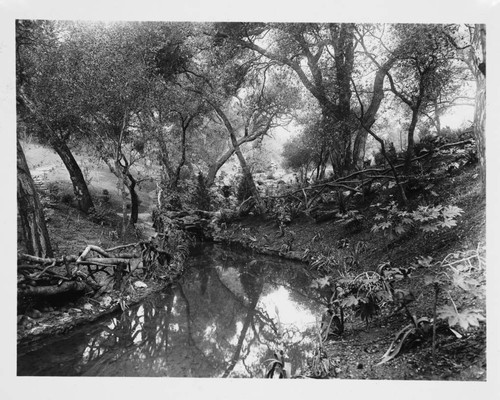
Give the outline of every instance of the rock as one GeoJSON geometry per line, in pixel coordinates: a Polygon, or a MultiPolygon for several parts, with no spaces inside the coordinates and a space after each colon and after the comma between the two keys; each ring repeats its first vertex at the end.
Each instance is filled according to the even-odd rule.
{"type": "Polygon", "coordinates": [[[38,309],[33,309],[30,314],[31,317],[35,319],[38,319],[42,317],[42,315],[41,311],[37,310],[38,309]]]}
{"type": "Polygon", "coordinates": [[[93,310],[93,306],[89,303],[87,303],[83,305],[83,309],[87,311],[91,311],[93,310]]]}
{"type": "Polygon", "coordinates": [[[144,282],[140,281],[135,281],[133,284],[134,287],[137,288],[147,288],[148,286],[144,282]]]}
{"type": "Polygon", "coordinates": [[[102,307],[109,307],[111,305],[112,299],[110,296],[104,296],[101,301],[100,303],[102,307]]]}

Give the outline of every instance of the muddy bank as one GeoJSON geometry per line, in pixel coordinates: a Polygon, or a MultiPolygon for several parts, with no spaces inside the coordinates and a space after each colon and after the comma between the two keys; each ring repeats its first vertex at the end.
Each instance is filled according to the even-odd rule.
{"type": "Polygon", "coordinates": [[[46,339],[48,337],[64,333],[75,327],[98,320],[100,318],[119,311],[124,307],[130,307],[140,302],[149,296],[168,287],[172,283],[166,282],[153,282],[151,281],[146,283],[147,287],[131,287],[126,293],[112,292],[98,298],[83,297],[73,302],[70,302],[58,309],[51,307],[44,307],[44,312],[37,309],[31,310],[24,314],[18,315],[17,341],[25,343],[46,339]],[[123,305],[119,305],[121,301],[124,301],[123,305]]]}

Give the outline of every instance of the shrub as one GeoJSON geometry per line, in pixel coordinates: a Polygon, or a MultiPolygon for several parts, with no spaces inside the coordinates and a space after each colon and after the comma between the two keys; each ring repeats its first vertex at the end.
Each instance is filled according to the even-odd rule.
{"type": "Polygon", "coordinates": [[[68,205],[72,203],[73,199],[73,197],[70,193],[66,193],[61,196],[61,202],[68,205]]]}
{"type": "Polygon", "coordinates": [[[456,225],[456,219],[463,211],[459,207],[453,206],[444,206],[440,205],[434,206],[419,206],[416,211],[411,212],[400,210],[393,200],[387,207],[379,208],[383,212],[378,214],[373,218],[378,222],[374,224],[371,230],[373,232],[382,232],[391,239],[408,231],[411,226],[418,226],[423,232],[434,232],[441,228],[450,228],[456,225]]]}
{"type": "MultiPolygon", "coordinates": [[[[397,153],[394,145],[391,141],[386,147],[386,153],[389,159],[392,163],[396,163],[397,159],[397,153]]],[[[376,166],[377,165],[385,165],[387,161],[386,160],[381,151],[380,150],[374,154],[374,158],[376,166]]]]}
{"type": "Polygon", "coordinates": [[[116,214],[108,204],[104,204],[102,201],[98,201],[94,206],[89,212],[89,219],[94,222],[102,225],[107,224],[111,225],[116,216],[116,214]]]}
{"type": "Polygon", "coordinates": [[[194,202],[198,209],[207,211],[210,209],[210,205],[211,201],[209,192],[206,186],[205,178],[201,172],[199,172],[197,178],[197,184],[195,189],[194,198],[194,202]]]}
{"type": "Polygon", "coordinates": [[[103,203],[109,203],[110,199],[110,195],[108,190],[107,189],[103,189],[102,192],[102,199],[103,203]]]}

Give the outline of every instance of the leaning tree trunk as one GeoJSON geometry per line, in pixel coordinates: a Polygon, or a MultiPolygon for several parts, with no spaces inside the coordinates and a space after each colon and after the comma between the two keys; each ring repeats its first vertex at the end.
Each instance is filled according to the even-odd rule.
{"type": "Polygon", "coordinates": [[[229,159],[234,153],[234,148],[230,148],[215,162],[209,166],[209,168],[206,180],[206,185],[209,187],[213,186],[217,174],[220,169],[229,159]]]}
{"type": "Polygon", "coordinates": [[[36,191],[35,186],[28,167],[24,153],[19,140],[17,140],[17,193],[18,211],[20,219],[22,231],[27,253],[33,255],[40,257],[52,257],[53,253],[47,228],[46,226],[44,212],[36,191]]]}
{"type": "Polygon", "coordinates": [[[78,164],[66,143],[60,139],[54,139],[50,141],[53,148],[57,153],[63,162],[69,173],[75,196],[78,202],[78,207],[82,212],[88,213],[90,209],[94,207],[94,206],[88,187],[82,172],[78,164]]]}
{"type": "Polygon", "coordinates": [[[370,129],[375,122],[376,118],[375,118],[384,97],[384,80],[387,73],[395,63],[396,58],[394,57],[388,60],[383,64],[379,66],[378,70],[374,79],[373,89],[373,93],[370,104],[362,116],[361,127],[357,130],[354,143],[353,154],[353,158],[355,162],[355,166],[361,170],[364,166],[364,161],[366,144],[368,133],[365,127],[370,129]]]}
{"type": "Polygon", "coordinates": [[[243,155],[239,146],[235,148],[235,152],[239,160],[242,171],[244,176],[248,177],[248,181],[250,185],[250,189],[253,197],[254,197],[256,204],[262,214],[265,210],[261,198],[254,181],[253,176],[243,155]]]}
{"type": "Polygon", "coordinates": [[[18,95],[22,103],[33,116],[45,126],[50,145],[55,150],[62,160],[68,171],[73,185],[75,196],[78,202],[79,209],[86,213],[93,207],[93,202],[83,175],[79,166],[65,141],[58,136],[58,135],[47,121],[41,112],[39,112],[34,102],[30,100],[28,96],[25,95],[23,88],[20,88],[18,95]]]}
{"type": "Polygon", "coordinates": [[[126,175],[127,179],[128,177],[128,181],[126,184],[127,188],[128,188],[131,200],[131,206],[130,223],[134,224],[138,222],[138,217],[139,199],[138,195],[135,189],[137,182],[131,173],[127,170],[126,175]]]}
{"type": "Polygon", "coordinates": [[[251,191],[257,206],[261,213],[265,213],[265,208],[263,204],[259,193],[255,185],[252,174],[241,151],[240,145],[244,142],[239,142],[236,137],[234,129],[231,123],[221,108],[214,104],[212,105],[219,116],[222,120],[229,134],[232,146],[238,158],[244,176],[249,176],[250,189],[251,191]]]}

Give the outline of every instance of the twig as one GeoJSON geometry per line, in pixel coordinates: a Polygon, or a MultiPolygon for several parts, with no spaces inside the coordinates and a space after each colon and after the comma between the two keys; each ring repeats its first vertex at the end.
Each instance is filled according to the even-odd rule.
{"type": "Polygon", "coordinates": [[[56,266],[56,263],[55,262],[45,268],[37,274],[35,278],[33,279],[39,279],[45,272],[51,268],[56,266]]]}
{"type": "Polygon", "coordinates": [[[139,242],[135,243],[123,245],[118,246],[104,250],[107,252],[111,252],[123,249],[123,248],[134,247],[143,244],[143,242],[139,242]]]}

